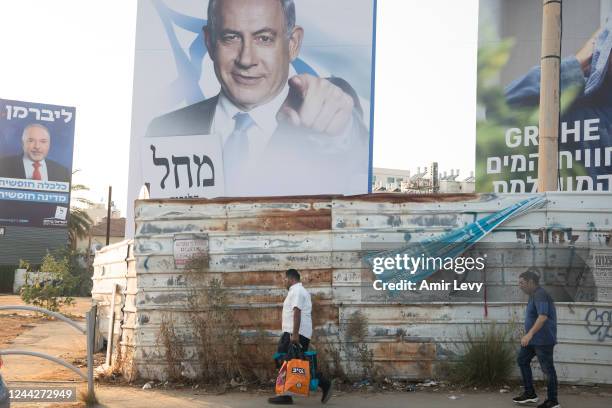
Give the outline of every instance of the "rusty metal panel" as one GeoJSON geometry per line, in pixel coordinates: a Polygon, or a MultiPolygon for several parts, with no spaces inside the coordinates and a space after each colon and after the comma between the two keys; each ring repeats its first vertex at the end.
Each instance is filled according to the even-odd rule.
{"type": "Polygon", "coordinates": [[[304,215],[302,216],[293,216],[289,217],[283,216],[269,216],[253,218],[228,219],[227,228],[228,231],[318,231],[330,228],[331,218],[329,215],[304,215]]]}
{"type": "MultiPolygon", "coordinates": [[[[223,286],[231,290],[250,289],[258,289],[262,290],[273,289],[282,289],[284,284],[284,273],[277,271],[246,271],[242,272],[208,273],[189,273],[185,272],[169,273],[151,273],[140,275],[139,279],[146,290],[152,290],[178,288],[188,288],[190,283],[196,281],[200,283],[210,281],[214,279],[220,280],[223,286]]],[[[327,287],[331,287],[331,269],[325,269],[309,270],[305,269],[300,271],[302,283],[310,288],[327,287]]]]}
{"type": "Polygon", "coordinates": [[[398,229],[402,230],[407,229],[417,230],[427,228],[453,229],[462,227],[474,221],[474,214],[463,214],[455,212],[449,213],[421,214],[405,213],[396,212],[387,214],[369,213],[362,214],[358,213],[349,213],[334,216],[334,226],[341,230],[348,229],[373,230],[390,230],[394,231],[398,229]]]}
{"type": "MultiPolygon", "coordinates": [[[[286,232],[264,233],[222,232],[213,232],[208,234],[209,240],[209,254],[271,253],[277,250],[283,252],[299,252],[310,251],[314,252],[329,251],[331,244],[331,234],[327,231],[318,231],[314,232],[286,232]]],[[[169,235],[159,235],[147,237],[138,237],[135,250],[139,256],[150,255],[173,255],[173,234],[169,235]]]]}
{"type": "Polygon", "coordinates": [[[286,216],[270,216],[263,217],[241,218],[228,219],[228,218],[220,220],[214,219],[184,219],[172,220],[136,221],[136,236],[143,236],[161,234],[170,234],[191,232],[222,231],[268,231],[272,232],[281,231],[318,231],[330,228],[331,218],[329,215],[308,215],[292,217],[286,216]]]}
{"type": "MultiPolygon", "coordinates": [[[[140,291],[136,296],[136,303],[138,307],[150,308],[163,307],[189,307],[189,296],[195,294],[187,289],[179,287],[140,291]]],[[[247,304],[281,304],[286,296],[286,289],[280,288],[258,288],[254,289],[242,288],[238,289],[236,288],[226,289],[229,305],[238,307],[247,304]]],[[[331,299],[332,290],[330,286],[321,287],[309,286],[309,291],[312,296],[316,296],[321,299],[331,299]]]]}
{"type": "MultiPolygon", "coordinates": [[[[302,253],[287,253],[249,254],[235,255],[231,254],[217,255],[210,256],[209,267],[208,272],[215,273],[257,271],[264,271],[275,270],[281,272],[289,268],[308,269],[314,266],[318,268],[332,268],[332,252],[320,253],[312,253],[304,252],[302,253]]],[[[170,271],[176,272],[173,256],[155,256],[150,255],[143,257],[137,257],[136,264],[137,269],[149,273],[162,273],[170,271]]]]}
{"type": "Polygon", "coordinates": [[[225,217],[227,211],[225,204],[199,203],[201,204],[186,205],[169,201],[165,201],[156,205],[152,203],[145,205],[138,205],[135,210],[135,218],[141,222],[165,219],[221,219],[225,217]]]}
{"type": "Polygon", "coordinates": [[[141,237],[145,237],[154,235],[169,234],[192,232],[221,231],[227,231],[227,223],[225,219],[217,220],[219,219],[205,219],[201,220],[187,219],[167,220],[167,219],[148,221],[141,221],[136,218],[136,241],[141,237]]]}

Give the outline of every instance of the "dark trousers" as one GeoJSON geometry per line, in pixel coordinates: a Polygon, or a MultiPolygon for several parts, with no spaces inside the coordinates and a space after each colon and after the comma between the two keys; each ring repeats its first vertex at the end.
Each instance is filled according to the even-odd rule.
{"type": "MultiPolygon", "coordinates": [[[[289,348],[291,343],[290,338],[291,337],[290,333],[284,332],[279,340],[277,351],[279,353],[289,353],[289,348]]],[[[316,372],[311,374],[313,378],[318,379],[319,381],[319,387],[323,389],[329,384],[329,381],[322,376],[320,372],[316,372]]],[[[307,351],[311,340],[299,334],[299,342],[304,352],[307,351]]],[[[277,368],[281,368],[280,367],[277,360],[277,368]]]]}
{"type": "Polygon", "coordinates": [[[557,403],[557,378],[553,360],[553,345],[547,346],[533,346],[521,347],[517,360],[521,373],[525,392],[529,394],[535,393],[533,382],[532,372],[530,363],[536,355],[541,367],[548,380],[547,389],[547,399],[557,403]]]}

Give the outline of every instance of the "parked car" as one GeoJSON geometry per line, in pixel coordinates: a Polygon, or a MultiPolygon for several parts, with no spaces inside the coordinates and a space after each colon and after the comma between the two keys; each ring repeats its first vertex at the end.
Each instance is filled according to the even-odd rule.
{"type": "MultiPolygon", "coordinates": [[[[10,408],[10,406],[9,393],[5,383],[3,381],[1,373],[0,374],[0,408],[10,408]]],[[[1,368],[3,364],[2,359],[0,356],[0,368],[1,368]]]]}

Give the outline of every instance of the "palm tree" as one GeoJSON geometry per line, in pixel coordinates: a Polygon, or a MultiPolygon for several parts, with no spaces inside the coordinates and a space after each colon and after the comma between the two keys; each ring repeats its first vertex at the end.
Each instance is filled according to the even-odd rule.
{"type": "MultiPolygon", "coordinates": [[[[83,208],[71,204],[70,215],[68,223],[69,242],[70,246],[73,250],[76,249],[78,239],[87,237],[93,222],[92,220],[83,208]]],[[[89,206],[94,205],[91,201],[85,198],[72,196],[70,200],[74,203],[77,203],[89,206]]],[[[81,184],[73,184],[71,187],[71,195],[78,191],[87,191],[90,189],[86,186],[81,184]]]]}

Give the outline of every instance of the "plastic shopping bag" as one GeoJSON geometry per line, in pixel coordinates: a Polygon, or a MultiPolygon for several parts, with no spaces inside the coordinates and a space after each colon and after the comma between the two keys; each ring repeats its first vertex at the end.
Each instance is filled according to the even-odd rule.
{"type": "Polygon", "coordinates": [[[309,396],[310,388],[310,361],[299,359],[291,359],[287,364],[287,373],[284,387],[285,395],[303,396],[305,397],[309,396]]]}
{"type": "Polygon", "coordinates": [[[275,390],[277,395],[282,395],[301,396],[308,397],[310,390],[311,372],[310,368],[311,362],[304,358],[303,351],[293,347],[288,356],[288,360],[284,361],[279,371],[277,378],[275,390]]]}

